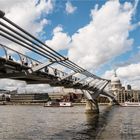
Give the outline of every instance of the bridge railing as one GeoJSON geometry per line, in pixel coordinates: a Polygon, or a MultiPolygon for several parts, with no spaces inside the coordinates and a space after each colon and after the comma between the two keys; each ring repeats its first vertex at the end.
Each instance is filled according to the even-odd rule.
{"type": "Polygon", "coordinates": [[[7,59],[5,60],[10,60],[14,62],[16,62],[22,65],[24,65],[30,67],[34,64],[34,65],[37,64],[42,63],[40,62],[39,61],[32,58],[17,51],[11,48],[6,46],[7,45],[0,44],[0,49],[4,51],[4,53],[0,54],[1,57],[7,59]]]}
{"type": "MultiPolygon", "coordinates": [[[[15,62],[20,64],[21,65],[25,66],[30,68],[35,66],[41,64],[41,62],[30,57],[15,50],[11,48],[4,45],[0,44],[0,56],[1,58],[5,58],[7,60],[15,62]]],[[[50,66],[46,67],[39,71],[43,72],[56,76],[60,77],[60,78],[64,76],[68,75],[68,73],[62,71],[50,66]]],[[[67,80],[75,81],[78,80],[78,77],[74,76],[70,76],[72,77],[68,77],[67,80]]]]}

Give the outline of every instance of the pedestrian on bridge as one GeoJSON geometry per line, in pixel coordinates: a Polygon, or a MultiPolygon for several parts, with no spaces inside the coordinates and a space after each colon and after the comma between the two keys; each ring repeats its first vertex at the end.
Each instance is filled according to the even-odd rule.
{"type": "Polygon", "coordinates": [[[23,58],[22,60],[22,64],[26,66],[28,66],[28,62],[24,60],[26,59],[23,58]]]}
{"type": "Polygon", "coordinates": [[[57,75],[57,69],[54,69],[54,73],[56,77],[57,75]]]}
{"type": "Polygon", "coordinates": [[[48,73],[49,71],[48,67],[46,65],[45,70],[45,72],[48,73]]]}
{"type": "Polygon", "coordinates": [[[12,61],[13,61],[13,59],[11,55],[10,54],[8,59],[12,61]]]}

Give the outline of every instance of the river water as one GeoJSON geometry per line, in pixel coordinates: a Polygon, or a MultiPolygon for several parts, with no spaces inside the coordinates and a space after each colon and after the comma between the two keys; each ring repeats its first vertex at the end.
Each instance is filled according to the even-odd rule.
{"type": "Polygon", "coordinates": [[[11,106],[7,105],[5,106],[0,106],[0,140],[93,140],[97,139],[98,140],[140,140],[140,108],[128,107],[121,107],[115,106],[111,107],[103,106],[100,107],[100,114],[98,115],[89,114],[85,114],[85,106],[77,106],[69,108],[51,108],[39,106],[15,106],[11,106]]]}

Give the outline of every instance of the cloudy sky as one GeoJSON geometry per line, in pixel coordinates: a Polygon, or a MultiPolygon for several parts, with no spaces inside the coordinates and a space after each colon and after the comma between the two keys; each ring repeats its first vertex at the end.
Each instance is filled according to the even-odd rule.
{"type": "MultiPolygon", "coordinates": [[[[10,19],[28,31],[33,34],[52,48],[56,50],[84,68],[99,76],[111,79],[115,69],[118,76],[121,80],[123,84],[131,84],[133,88],[140,89],[140,38],[140,4],[139,0],[112,0],[108,1],[104,0],[25,0],[27,1],[19,0],[0,0],[0,9],[4,10],[6,14],[6,17],[10,19]]],[[[0,80],[0,88],[9,87],[21,87],[21,89],[25,87],[29,90],[33,87],[22,82],[10,81],[7,84],[7,80],[0,80]]],[[[45,85],[37,85],[42,89],[48,87],[45,85]]]]}

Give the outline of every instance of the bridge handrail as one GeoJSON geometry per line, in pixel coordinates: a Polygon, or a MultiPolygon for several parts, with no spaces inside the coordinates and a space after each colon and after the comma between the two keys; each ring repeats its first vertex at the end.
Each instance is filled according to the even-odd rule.
{"type": "MultiPolygon", "coordinates": [[[[23,54],[22,53],[15,50],[7,46],[0,43],[0,47],[1,46],[10,50],[17,53],[18,54],[30,59],[36,62],[41,63],[41,62],[37,60],[23,54]]],[[[8,58],[7,57],[7,59],[8,59],[8,58]]]]}
{"type": "MultiPolygon", "coordinates": [[[[12,51],[15,52],[20,55],[24,56],[26,58],[30,59],[32,61],[33,59],[33,61],[38,63],[39,64],[43,63],[41,62],[26,55],[11,48],[7,46],[0,43],[0,46],[4,49],[6,54],[7,54],[6,50],[7,49],[12,51]],[[6,48],[6,49],[5,49],[5,48],[6,48]]],[[[69,73],[64,72],[53,67],[49,66],[49,68],[51,68],[54,72],[56,69],[57,73],[57,74],[62,73],[63,75],[67,75],[69,73]]],[[[73,79],[74,77],[74,79],[78,77],[72,76],[73,79]]],[[[5,58],[8,59],[8,57],[5,58]]],[[[23,65],[22,62],[21,64],[23,65]]]]}

